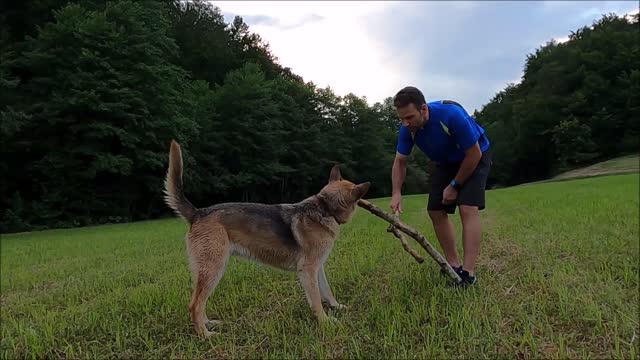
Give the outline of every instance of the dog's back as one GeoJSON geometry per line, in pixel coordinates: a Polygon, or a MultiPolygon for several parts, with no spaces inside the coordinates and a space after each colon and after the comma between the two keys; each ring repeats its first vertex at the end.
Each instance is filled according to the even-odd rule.
{"type": "MultiPolygon", "coordinates": [[[[282,205],[272,205],[256,203],[223,203],[206,208],[197,210],[195,217],[197,220],[206,218],[212,216],[216,218],[218,222],[228,228],[242,228],[244,232],[258,236],[263,233],[273,233],[278,237],[283,245],[293,249],[298,246],[291,229],[291,211],[285,211],[286,206],[291,210],[292,206],[282,205]]],[[[230,240],[235,241],[233,237],[230,240]]]]}
{"type": "MultiPolygon", "coordinates": [[[[198,233],[210,228],[222,227],[226,232],[232,254],[237,255],[282,269],[290,269],[295,266],[295,262],[301,246],[296,240],[292,228],[292,221],[293,205],[272,205],[253,203],[224,203],[197,210],[192,227],[192,232],[198,233]]],[[[197,237],[193,237],[192,241],[198,239],[197,237]]]]}

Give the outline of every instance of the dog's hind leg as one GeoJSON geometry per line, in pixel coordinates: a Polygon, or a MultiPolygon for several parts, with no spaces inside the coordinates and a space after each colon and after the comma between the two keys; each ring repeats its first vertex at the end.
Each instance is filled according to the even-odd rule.
{"type": "Polygon", "coordinates": [[[321,265],[318,271],[318,280],[319,288],[322,300],[327,302],[331,308],[342,309],[346,308],[346,306],[338,303],[334,297],[327,279],[324,269],[324,265],[321,265]]]}
{"type": "Polygon", "coordinates": [[[207,320],[206,311],[206,304],[211,294],[224,274],[226,264],[230,255],[229,243],[227,235],[223,228],[206,231],[206,235],[192,239],[192,265],[195,277],[195,287],[193,291],[192,298],[189,308],[192,322],[198,334],[205,337],[212,335],[205,325],[219,322],[207,320]]]}

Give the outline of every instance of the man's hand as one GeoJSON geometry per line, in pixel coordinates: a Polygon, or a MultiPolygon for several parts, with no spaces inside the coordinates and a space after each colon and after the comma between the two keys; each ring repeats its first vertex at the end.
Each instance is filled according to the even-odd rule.
{"type": "Polygon", "coordinates": [[[401,197],[401,193],[396,193],[394,194],[393,194],[391,199],[390,206],[391,210],[395,213],[396,211],[400,213],[402,213],[401,197]]]}
{"type": "Polygon", "coordinates": [[[450,185],[448,185],[445,189],[443,193],[443,204],[448,205],[453,203],[456,199],[458,195],[458,191],[450,185]]]}

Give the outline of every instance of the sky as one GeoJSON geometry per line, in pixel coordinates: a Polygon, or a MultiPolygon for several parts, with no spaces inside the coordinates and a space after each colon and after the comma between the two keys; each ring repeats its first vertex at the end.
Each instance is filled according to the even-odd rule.
{"type": "Polygon", "coordinates": [[[461,103],[470,113],[488,103],[495,94],[511,83],[518,83],[522,75],[526,56],[550,40],[565,41],[570,33],[612,12],[621,15],[638,12],[638,1],[402,1],[210,1],[219,8],[228,23],[237,15],[242,16],[252,32],[258,33],[269,46],[281,65],[291,68],[293,72],[321,87],[331,87],[338,96],[350,93],[366,97],[370,104],[392,96],[401,88],[408,85],[416,86],[423,91],[427,101],[451,99],[461,103]]]}

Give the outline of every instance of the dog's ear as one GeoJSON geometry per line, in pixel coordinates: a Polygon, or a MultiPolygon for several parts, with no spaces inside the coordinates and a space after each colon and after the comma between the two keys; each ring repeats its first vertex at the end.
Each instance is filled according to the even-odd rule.
{"type": "Polygon", "coordinates": [[[339,167],[339,165],[334,165],[331,170],[329,180],[329,182],[338,181],[343,180],[339,167]]]}
{"type": "Polygon", "coordinates": [[[366,182],[356,186],[352,191],[352,193],[354,200],[358,200],[364,196],[368,191],[370,187],[370,182],[366,182]]]}

